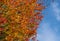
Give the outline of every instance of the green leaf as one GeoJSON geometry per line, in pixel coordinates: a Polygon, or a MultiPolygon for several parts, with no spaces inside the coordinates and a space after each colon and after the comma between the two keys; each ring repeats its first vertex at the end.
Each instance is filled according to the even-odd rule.
{"type": "Polygon", "coordinates": [[[2,5],[2,8],[7,8],[7,6],[6,5],[2,5]]]}
{"type": "Polygon", "coordinates": [[[8,26],[9,24],[7,22],[6,24],[0,25],[0,27],[3,27],[4,28],[8,26]]]}
{"type": "Polygon", "coordinates": [[[0,34],[0,40],[4,39],[7,35],[5,32],[0,32],[1,36],[0,34]]]}

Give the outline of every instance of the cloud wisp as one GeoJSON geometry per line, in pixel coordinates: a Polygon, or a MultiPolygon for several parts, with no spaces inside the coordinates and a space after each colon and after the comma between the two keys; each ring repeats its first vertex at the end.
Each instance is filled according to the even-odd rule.
{"type": "Polygon", "coordinates": [[[50,24],[46,23],[44,23],[41,25],[42,31],[42,33],[38,34],[37,35],[37,39],[40,41],[56,41],[56,36],[52,29],[51,30],[50,24]]]}
{"type": "Polygon", "coordinates": [[[54,3],[51,3],[51,5],[53,9],[54,15],[55,15],[57,20],[60,21],[60,8],[58,8],[58,5],[60,5],[56,2],[52,2],[54,3]]]}

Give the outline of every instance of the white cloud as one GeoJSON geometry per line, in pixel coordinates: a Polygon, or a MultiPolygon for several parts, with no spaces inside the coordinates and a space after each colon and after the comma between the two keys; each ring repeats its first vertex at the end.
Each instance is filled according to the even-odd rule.
{"type": "Polygon", "coordinates": [[[55,31],[54,33],[52,29],[51,28],[51,27],[49,23],[44,23],[41,25],[42,31],[41,29],[42,33],[40,35],[38,32],[37,37],[37,39],[41,41],[57,41],[56,38],[55,31]]]}
{"type": "Polygon", "coordinates": [[[60,21],[60,8],[58,8],[58,4],[59,5],[57,2],[53,2],[51,5],[53,9],[54,13],[54,15],[55,15],[57,20],[60,21]]]}

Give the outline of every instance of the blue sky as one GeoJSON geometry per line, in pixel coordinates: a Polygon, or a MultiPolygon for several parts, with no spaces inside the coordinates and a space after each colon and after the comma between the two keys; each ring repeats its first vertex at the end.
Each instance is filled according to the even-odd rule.
{"type": "Polygon", "coordinates": [[[48,2],[45,1],[45,5],[47,5],[49,6],[45,9],[44,9],[42,13],[43,13],[44,17],[40,24],[38,30],[37,31],[38,35],[37,33],[37,39],[40,41],[60,41],[60,0],[54,0],[54,2],[51,2],[51,0],[46,1],[48,2]]]}

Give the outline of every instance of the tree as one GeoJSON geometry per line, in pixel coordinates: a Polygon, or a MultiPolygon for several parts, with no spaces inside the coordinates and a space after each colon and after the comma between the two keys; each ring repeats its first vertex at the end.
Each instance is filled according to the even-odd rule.
{"type": "MultiPolygon", "coordinates": [[[[36,35],[36,31],[38,27],[39,23],[43,17],[41,13],[41,12],[44,8],[45,7],[41,4],[39,4],[38,5],[37,0],[0,0],[0,40],[3,41],[29,41],[29,39],[35,35],[36,35]],[[37,11],[37,12],[36,13],[36,11],[37,11]],[[3,38],[3,36],[4,36],[4,37],[3,38]]],[[[33,39],[34,39],[34,38],[33,37],[33,39]]]]}

